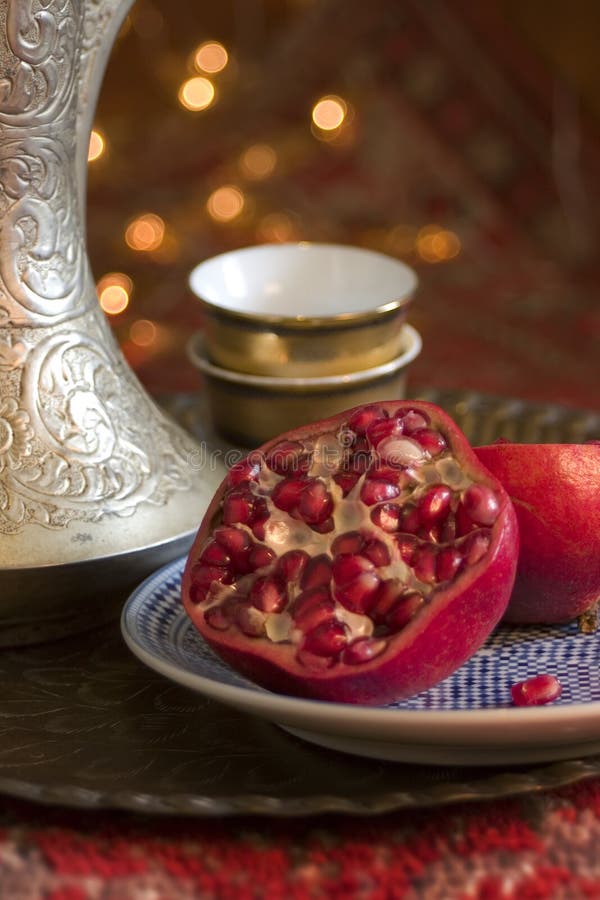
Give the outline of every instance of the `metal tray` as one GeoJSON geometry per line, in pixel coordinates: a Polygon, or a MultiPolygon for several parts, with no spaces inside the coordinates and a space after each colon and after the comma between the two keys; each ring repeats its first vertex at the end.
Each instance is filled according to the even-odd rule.
{"type": "MultiPolygon", "coordinates": [[[[5,651],[0,658],[0,792],[40,802],[84,808],[117,808],[146,813],[175,813],[202,816],[233,814],[305,815],[332,812],[366,814],[537,791],[566,784],[600,773],[600,756],[544,765],[495,768],[428,767],[367,760],[308,745],[268,723],[231,710],[164,680],[137,661],[123,644],[117,621],[98,630],[35,647],[5,651]]],[[[520,441],[580,441],[600,437],[600,414],[475,394],[424,390],[417,395],[446,407],[475,443],[486,443],[500,435],[520,441]]],[[[203,409],[194,397],[183,395],[168,399],[167,408],[200,439],[215,447],[216,438],[207,429],[203,409]]]]}

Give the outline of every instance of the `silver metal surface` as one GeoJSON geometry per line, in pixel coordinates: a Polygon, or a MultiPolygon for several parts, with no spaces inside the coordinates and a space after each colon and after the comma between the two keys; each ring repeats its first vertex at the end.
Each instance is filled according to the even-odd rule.
{"type": "Polygon", "coordinates": [[[195,468],[198,446],[149,399],[125,362],[99,308],[85,245],[85,175],[90,128],[105,64],[118,28],[132,0],[0,0],[0,375],[0,645],[40,639],[105,617],[95,595],[122,596],[134,579],[187,547],[221,472],[195,468]]]}

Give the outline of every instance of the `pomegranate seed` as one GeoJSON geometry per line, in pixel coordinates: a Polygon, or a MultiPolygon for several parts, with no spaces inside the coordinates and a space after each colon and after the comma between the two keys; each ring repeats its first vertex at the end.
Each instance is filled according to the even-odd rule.
{"type": "Polygon", "coordinates": [[[312,559],[307,564],[301,579],[301,586],[303,590],[314,587],[329,585],[332,575],[331,561],[327,555],[322,554],[312,559]]]}
{"type": "Polygon", "coordinates": [[[447,447],[447,443],[444,437],[437,431],[428,428],[418,430],[412,433],[412,438],[419,443],[421,447],[434,457],[443,452],[447,447]]]}
{"type": "Polygon", "coordinates": [[[425,428],[429,425],[429,420],[425,415],[414,410],[410,410],[402,416],[403,429],[405,433],[410,435],[416,431],[425,428]]]}
{"type": "Polygon", "coordinates": [[[374,600],[374,604],[370,612],[371,617],[375,623],[380,624],[384,622],[391,609],[396,605],[399,595],[403,588],[403,583],[398,579],[388,579],[381,583],[374,600]]]}
{"type": "Polygon", "coordinates": [[[402,509],[399,526],[399,530],[411,534],[416,534],[419,530],[421,526],[421,519],[419,509],[415,506],[406,506],[402,509]]]}
{"type": "Polygon", "coordinates": [[[373,463],[366,474],[366,479],[373,479],[387,481],[402,488],[406,487],[410,481],[410,477],[402,470],[391,466],[387,466],[379,463],[373,463]]]}
{"type": "Polygon", "coordinates": [[[286,478],[279,482],[272,491],[271,497],[274,504],[277,508],[287,512],[291,512],[297,508],[301,494],[307,484],[307,480],[302,478],[286,478]]]}
{"type": "Polygon", "coordinates": [[[226,549],[215,541],[210,541],[200,555],[199,559],[204,563],[220,566],[225,566],[230,563],[231,559],[226,549]]]}
{"type": "Polygon", "coordinates": [[[235,610],[235,621],[239,629],[246,635],[250,637],[260,637],[264,635],[264,616],[253,606],[246,602],[238,605],[235,610]]]}
{"type": "Polygon", "coordinates": [[[417,539],[411,535],[400,535],[396,538],[396,542],[401,558],[406,564],[411,565],[414,558],[415,551],[417,547],[417,539]]]}
{"type": "Polygon", "coordinates": [[[427,584],[436,584],[436,554],[430,546],[422,546],[415,553],[412,565],[416,576],[418,580],[427,584]]]}
{"type": "Polygon", "coordinates": [[[298,512],[304,522],[310,525],[317,525],[325,522],[331,515],[333,508],[333,500],[324,482],[320,480],[314,480],[306,485],[301,493],[298,505],[298,512]]]}
{"type": "Polygon", "coordinates": [[[491,540],[491,535],[487,532],[483,531],[479,531],[468,537],[463,546],[466,561],[469,566],[474,565],[482,559],[488,551],[491,540]]]}
{"type": "Polygon", "coordinates": [[[416,592],[411,592],[400,598],[397,603],[391,610],[386,619],[386,623],[391,631],[396,632],[404,628],[414,617],[423,606],[425,602],[423,596],[416,592]]]}
{"type": "Polygon", "coordinates": [[[283,587],[274,577],[262,576],[256,579],[252,585],[249,594],[249,599],[256,608],[266,613],[281,612],[285,607],[287,603],[287,593],[283,587]]]}
{"type": "Polygon", "coordinates": [[[373,572],[363,572],[353,580],[337,587],[335,591],[335,597],[347,610],[360,614],[367,614],[373,606],[376,601],[376,595],[381,583],[377,575],[373,572]]]}
{"type": "Polygon", "coordinates": [[[386,566],[390,564],[390,554],[386,545],[381,541],[377,539],[372,539],[366,543],[363,553],[376,567],[386,566]]]}
{"type": "Polygon", "coordinates": [[[333,620],[322,623],[307,633],[305,637],[302,649],[318,656],[337,656],[344,648],[347,642],[347,638],[348,630],[344,624],[336,620],[333,620]]]}
{"type": "Polygon", "coordinates": [[[362,438],[356,441],[352,454],[349,460],[348,467],[353,473],[363,474],[369,467],[372,461],[370,448],[366,440],[362,438]]]}
{"type": "Polygon", "coordinates": [[[221,527],[214,529],[214,537],[216,541],[231,553],[237,553],[249,548],[250,544],[250,539],[248,535],[244,530],[232,527],[221,527]]]}
{"type": "Polygon", "coordinates": [[[388,414],[381,408],[375,405],[370,405],[357,410],[351,417],[347,424],[347,428],[359,435],[364,435],[368,427],[375,422],[387,418],[388,414]]]}
{"type": "Polygon", "coordinates": [[[392,499],[396,497],[400,494],[400,487],[387,481],[379,480],[366,480],[363,484],[360,495],[362,500],[366,505],[370,506],[383,501],[392,499]]]}
{"type": "Polygon", "coordinates": [[[354,488],[360,477],[359,473],[339,472],[332,478],[341,489],[344,497],[354,488]]]}
{"type": "Polygon", "coordinates": [[[439,534],[439,543],[448,543],[454,541],[456,534],[456,521],[454,514],[450,513],[444,522],[442,523],[439,534]]]}
{"type": "Polygon", "coordinates": [[[421,498],[418,505],[420,519],[423,525],[432,525],[440,523],[449,512],[453,494],[452,490],[447,485],[436,485],[427,491],[421,498]]]}
{"type": "Polygon", "coordinates": [[[275,559],[275,554],[271,549],[264,545],[256,545],[250,552],[248,558],[248,563],[250,571],[255,571],[266,567],[272,564],[275,559]]]}
{"type": "Polygon", "coordinates": [[[399,437],[403,432],[403,425],[401,419],[394,417],[394,418],[375,420],[367,429],[367,438],[372,447],[377,448],[381,442],[392,437],[399,437]]]}
{"type": "Polygon", "coordinates": [[[254,455],[252,454],[241,460],[230,468],[227,476],[227,483],[232,487],[237,486],[249,481],[256,481],[260,474],[262,459],[258,454],[254,455]]]}
{"type": "Polygon", "coordinates": [[[349,665],[358,665],[366,663],[380,655],[387,648],[387,641],[381,639],[365,638],[360,638],[356,640],[345,649],[342,656],[342,661],[349,665]]]}
{"type": "Polygon", "coordinates": [[[359,532],[348,532],[337,537],[334,541],[331,547],[331,551],[333,556],[358,553],[362,548],[364,544],[364,540],[359,532]]]}
{"type": "Polygon", "coordinates": [[[266,534],[266,525],[269,520],[269,516],[267,515],[257,519],[253,522],[252,527],[252,531],[255,538],[260,541],[264,541],[266,534]]]}
{"type": "Polygon", "coordinates": [[[222,516],[225,525],[246,524],[252,520],[254,512],[254,500],[253,495],[246,491],[242,492],[237,489],[224,497],[222,516]]]}
{"type": "Polygon", "coordinates": [[[495,522],[499,514],[500,506],[498,499],[494,491],[486,485],[478,484],[472,484],[464,493],[462,499],[462,506],[471,521],[478,525],[490,526],[495,522]]]}
{"type": "Polygon", "coordinates": [[[436,580],[439,582],[450,581],[458,572],[464,560],[462,554],[458,549],[451,547],[445,547],[438,554],[436,565],[436,580]]]}
{"type": "Polygon", "coordinates": [[[296,624],[305,633],[312,630],[323,622],[333,619],[335,606],[327,588],[320,587],[308,590],[299,595],[294,604],[293,617],[296,624]]]}
{"type": "Polygon", "coordinates": [[[271,448],[266,457],[266,463],[271,470],[280,475],[304,473],[310,469],[312,462],[312,455],[303,444],[293,441],[282,441],[271,448]]]}
{"type": "Polygon", "coordinates": [[[411,438],[407,437],[390,437],[379,444],[376,450],[383,461],[392,466],[402,467],[416,464],[422,462],[424,455],[423,448],[411,438]]]}
{"type": "Polygon", "coordinates": [[[391,503],[386,503],[374,508],[371,513],[371,521],[386,533],[392,533],[397,531],[399,527],[401,516],[401,508],[395,504],[391,503]]]}
{"type": "Polygon", "coordinates": [[[276,567],[276,574],[286,583],[299,581],[304,570],[310,559],[309,555],[305,551],[299,550],[290,550],[278,559],[276,567]]]}
{"type": "Polygon", "coordinates": [[[511,695],[514,705],[519,706],[533,706],[542,705],[553,701],[559,698],[562,693],[562,686],[556,676],[547,674],[538,675],[517,683],[511,687],[511,695]]]}
{"type": "Polygon", "coordinates": [[[207,623],[213,628],[220,631],[227,630],[231,624],[231,620],[221,605],[214,605],[204,612],[204,617],[207,623]]]}
{"type": "Polygon", "coordinates": [[[353,554],[343,554],[336,557],[333,561],[332,568],[332,572],[334,583],[338,585],[342,585],[346,584],[364,572],[373,572],[374,568],[373,563],[361,555],[353,554]]]}
{"type": "Polygon", "coordinates": [[[203,565],[196,565],[192,571],[192,583],[200,590],[204,590],[208,591],[213,583],[227,584],[231,584],[234,579],[230,570],[226,567],[217,566],[211,565],[207,566],[203,565]]]}
{"type": "Polygon", "coordinates": [[[311,529],[316,532],[320,534],[324,534],[332,532],[335,528],[334,518],[330,517],[323,522],[311,524],[311,529]]]}

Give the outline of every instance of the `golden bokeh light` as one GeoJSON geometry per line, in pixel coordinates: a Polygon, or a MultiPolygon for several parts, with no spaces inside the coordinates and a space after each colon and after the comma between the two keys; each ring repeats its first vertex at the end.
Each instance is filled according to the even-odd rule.
{"type": "Polygon", "coordinates": [[[178,100],[183,107],[191,111],[201,111],[206,109],[211,106],[215,99],[215,90],[214,86],[210,80],[201,76],[195,76],[186,80],[181,86],[178,93],[178,100]]]}
{"type": "Polygon", "coordinates": [[[102,156],[105,150],[106,145],[105,143],[105,139],[99,130],[95,129],[91,131],[88,150],[88,162],[93,162],[102,156]]]}
{"type": "Polygon", "coordinates": [[[97,291],[100,305],[104,312],[110,315],[117,315],[123,312],[128,306],[133,288],[133,282],[126,274],[119,272],[112,272],[105,275],[97,282],[97,291]]]}
{"type": "Polygon", "coordinates": [[[197,48],[194,55],[194,64],[198,70],[211,74],[217,73],[223,70],[227,65],[229,58],[226,48],[220,43],[216,41],[206,41],[197,48]]]}
{"type": "Polygon", "coordinates": [[[238,217],[241,213],[244,207],[245,199],[242,191],[234,185],[225,185],[215,190],[209,197],[206,204],[207,210],[210,216],[217,221],[224,222],[228,222],[238,217]]]}
{"type": "Polygon", "coordinates": [[[153,213],[146,213],[137,217],[128,224],[125,233],[125,240],[128,246],[132,249],[146,252],[155,250],[162,244],[165,233],[165,224],[161,217],[153,213]]]}
{"type": "Polygon", "coordinates": [[[273,172],[277,164],[277,153],[270,145],[262,143],[258,143],[252,145],[246,149],[240,158],[240,166],[244,174],[249,178],[257,181],[269,177],[273,172]]]}
{"type": "Polygon", "coordinates": [[[259,223],[257,229],[257,238],[261,241],[271,243],[281,243],[293,240],[297,238],[297,232],[293,221],[286,213],[280,212],[267,214],[259,223]]]}
{"type": "Polygon", "coordinates": [[[330,95],[320,99],[314,106],[312,112],[312,121],[317,127],[323,131],[334,131],[340,127],[346,117],[348,109],[346,103],[341,97],[334,95],[330,95]]]}
{"type": "Polygon", "coordinates": [[[416,249],[419,256],[426,262],[435,264],[450,260],[458,256],[461,250],[461,243],[459,237],[453,232],[435,225],[427,225],[419,231],[416,240],[416,249]]]}
{"type": "Polygon", "coordinates": [[[149,347],[157,340],[157,328],[155,323],[147,319],[137,319],[131,325],[129,331],[129,337],[134,344],[140,347],[149,347]]]}

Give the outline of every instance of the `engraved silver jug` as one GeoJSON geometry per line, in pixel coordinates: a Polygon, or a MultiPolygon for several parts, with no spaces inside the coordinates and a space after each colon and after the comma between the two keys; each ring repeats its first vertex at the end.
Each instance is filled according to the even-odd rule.
{"type": "Polygon", "coordinates": [[[85,198],[87,154],[91,124],[104,69],[114,38],[132,0],[0,0],[0,646],[50,639],[109,618],[134,584],[162,563],[185,551],[222,471],[218,463],[211,467],[191,438],[163,415],[139,384],[118,349],[98,303],[85,244],[85,198]]]}

